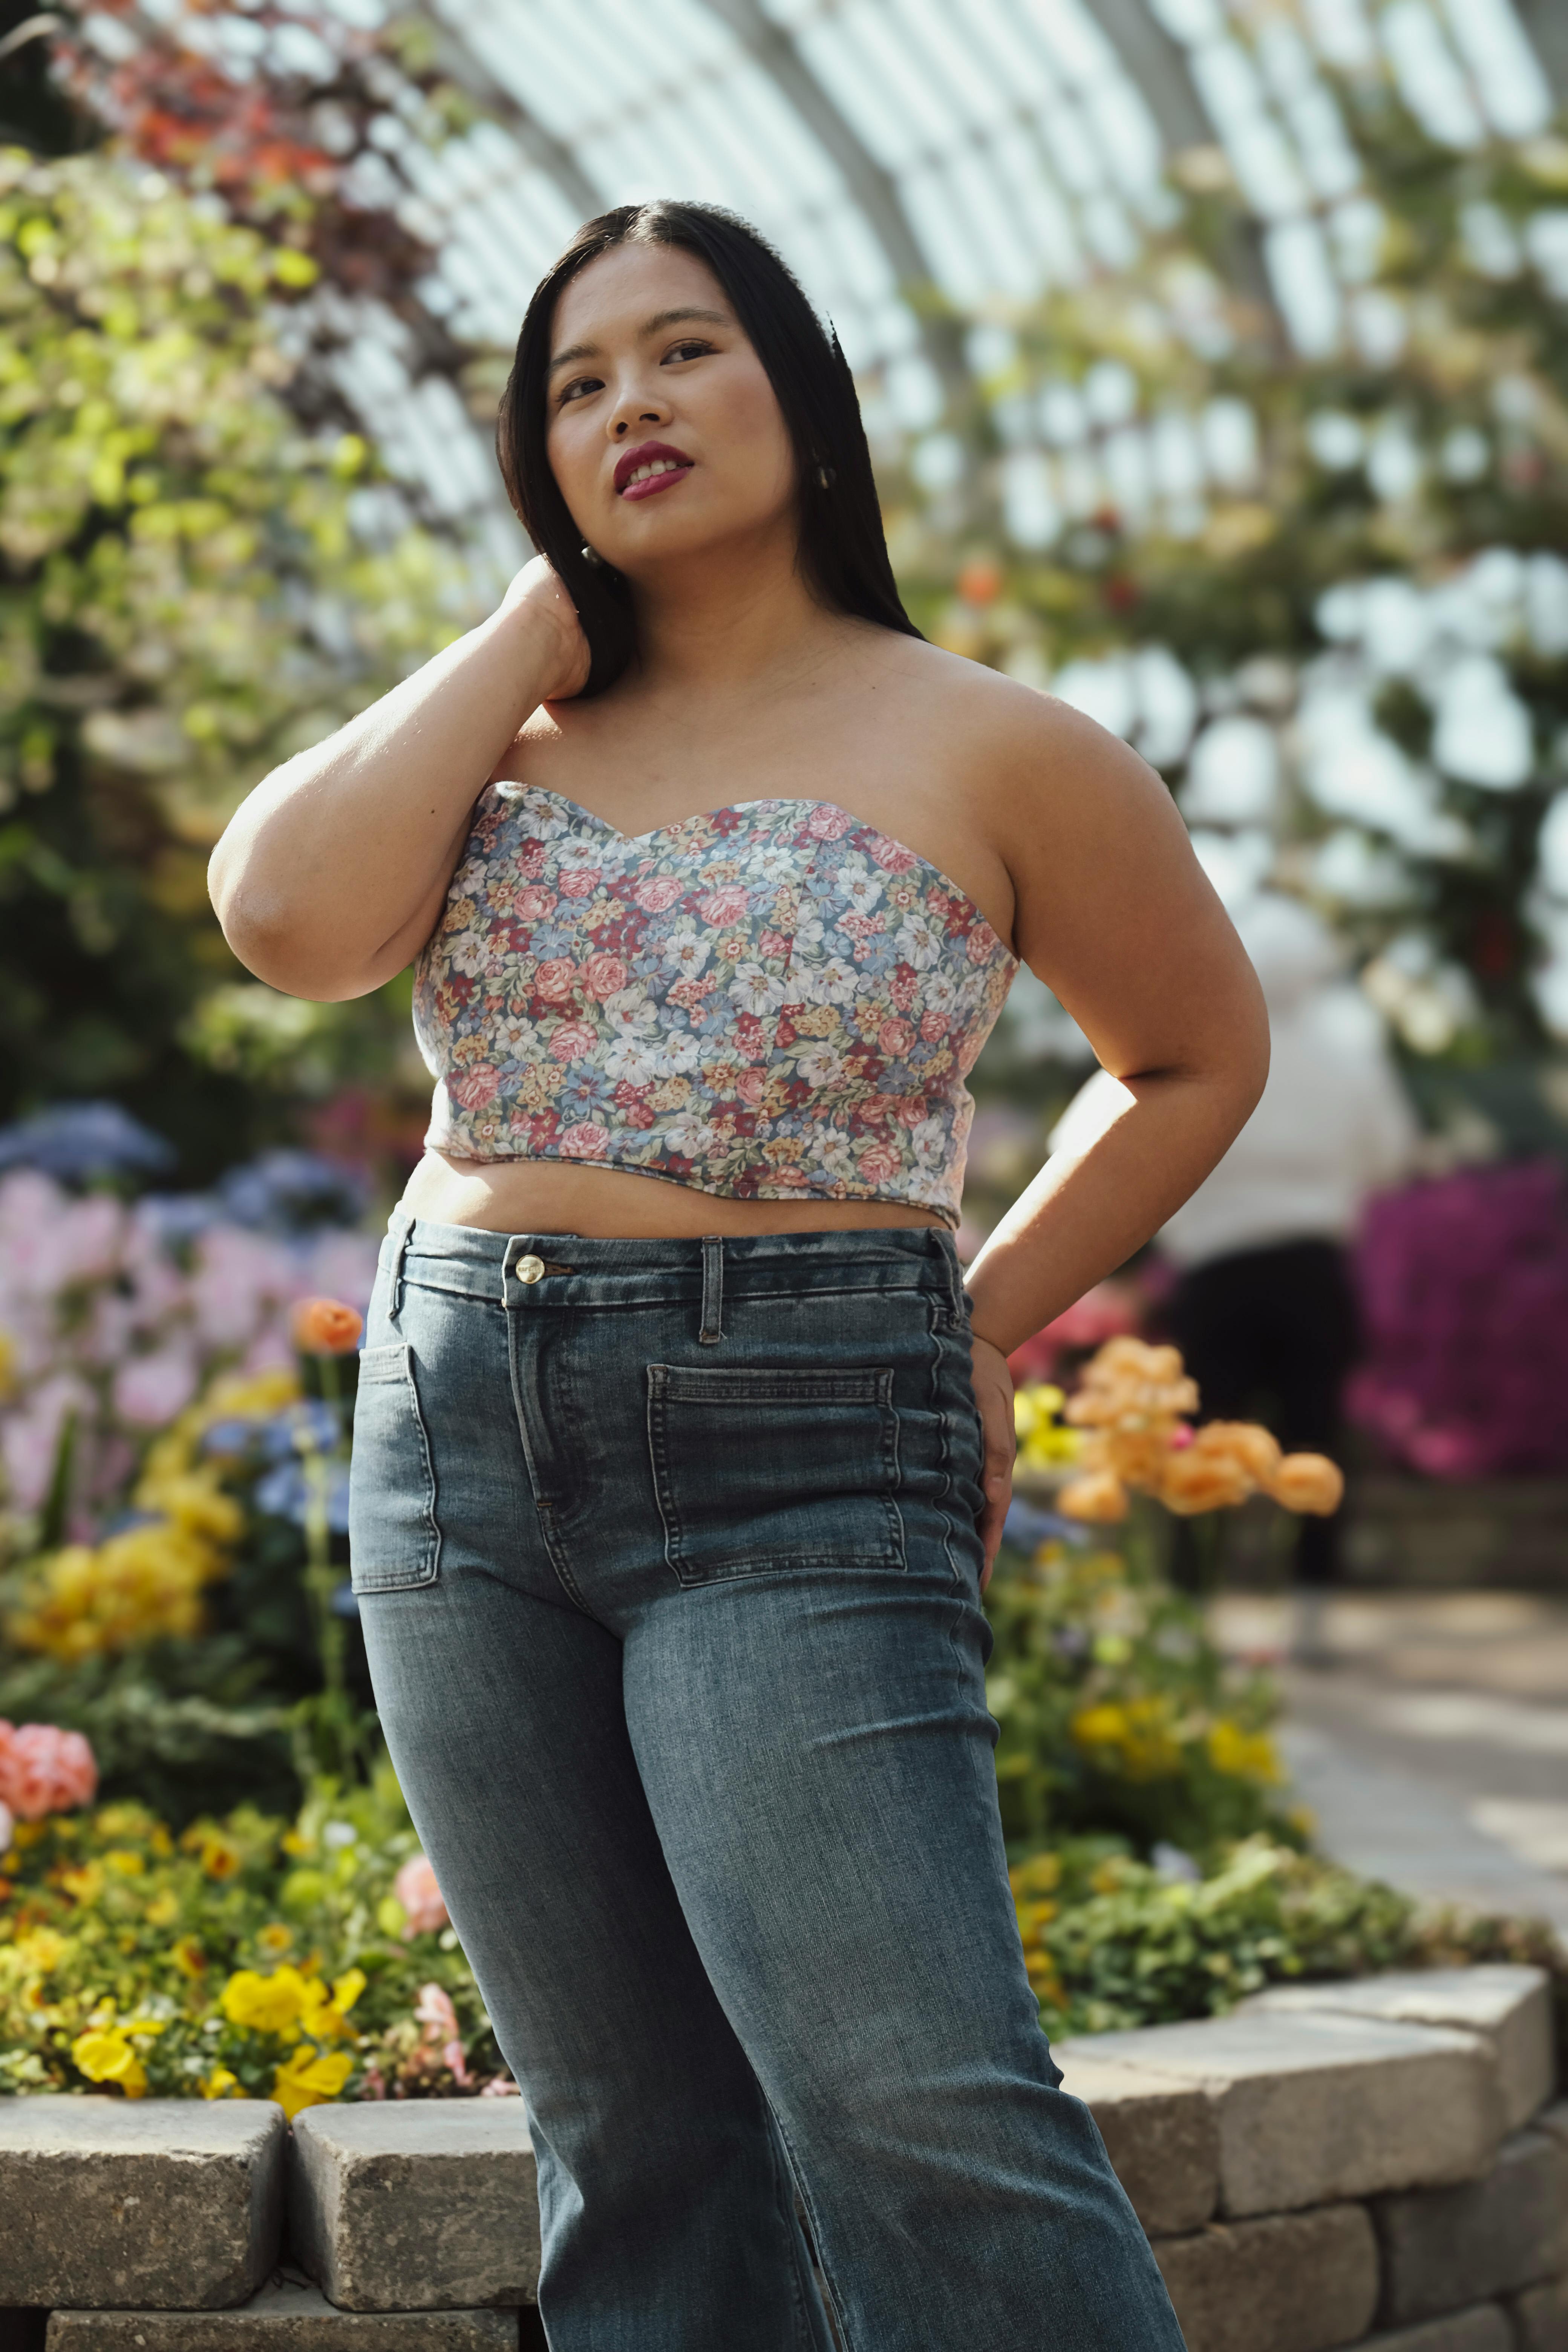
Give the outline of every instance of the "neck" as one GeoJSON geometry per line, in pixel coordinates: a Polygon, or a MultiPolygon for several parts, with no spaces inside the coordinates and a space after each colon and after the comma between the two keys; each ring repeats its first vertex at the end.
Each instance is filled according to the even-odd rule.
{"type": "Polygon", "coordinates": [[[741,543],[709,548],[697,556],[681,559],[633,583],[639,639],[638,679],[648,691],[758,692],[819,661],[840,622],[814,598],[797,567],[793,518],[787,530],[772,533],[762,545],[752,534],[741,543]]]}

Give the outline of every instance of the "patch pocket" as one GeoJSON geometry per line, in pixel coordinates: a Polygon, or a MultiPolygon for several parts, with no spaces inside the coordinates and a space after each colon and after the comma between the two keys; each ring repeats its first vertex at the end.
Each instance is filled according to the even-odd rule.
{"type": "Polygon", "coordinates": [[[899,1433],[890,1368],[846,1370],[699,1370],[656,1364],[647,1367],[647,1432],[656,1493],[666,1529],[666,1558],[682,1584],[694,1584],[735,1576],[827,1565],[904,1569],[903,1528],[897,1504],[899,1433]]]}
{"type": "Polygon", "coordinates": [[[373,1593],[433,1583],[438,1574],[440,1540],[436,1511],[437,1490],[428,1435],[419,1403],[410,1346],[402,1341],[365,1349],[361,1354],[354,1413],[350,1496],[351,1583],[355,1593],[373,1593]]]}

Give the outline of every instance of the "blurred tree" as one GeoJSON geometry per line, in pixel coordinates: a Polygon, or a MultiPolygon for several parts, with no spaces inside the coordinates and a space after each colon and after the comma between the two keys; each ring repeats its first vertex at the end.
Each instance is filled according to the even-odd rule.
{"type": "Polygon", "coordinates": [[[130,157],[97,152],[43,162],[14,150],[0,160],[0,983],[6,1034],[4,1108],[13,1113],[59,1095],[110,1093],[176,1142],[187,1178],[199,1180],[290,1126],[289,1104],[326,1097],[358,1072],[383,1076],[405,1045],[405,983],[354,1006],[309,1007],[262,988],[238,968],[214,925],[205,889],[205,852],[234,804],[269,766],[338,725],[468,622],[467,592],[455,551],[411,523],[358,435],[299,416],[288,403],[301,361],[293,312],[320,268],[300,244],[274,242],[130,157]]]}

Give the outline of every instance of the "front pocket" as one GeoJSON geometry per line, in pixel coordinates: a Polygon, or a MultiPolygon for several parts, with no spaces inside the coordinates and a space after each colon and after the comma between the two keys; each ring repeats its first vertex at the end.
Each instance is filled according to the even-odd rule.
{"type": "Polygon", "coordinates": [[[354,1414],[350,1501],[351,1582],[356,1594],[427,1585],[438,1576],[440,1539],[436,1512],[436,1484],[427,1434],[415,1381],[412,1350],[406,1343],[395,1342],[364,1349],[361,1355],[354,1414]]]}
{"type": "Polygon", "coordinates": [[[898,1433],[890,1369],[844,1370],[695,1370],[656,1364],[647,1367],[647,1427],[654,1481],[666,1532],[666,1559],[682,1583],[822,1565],[903,1569],[903,1530],[897,1504],[898,1433]]]}

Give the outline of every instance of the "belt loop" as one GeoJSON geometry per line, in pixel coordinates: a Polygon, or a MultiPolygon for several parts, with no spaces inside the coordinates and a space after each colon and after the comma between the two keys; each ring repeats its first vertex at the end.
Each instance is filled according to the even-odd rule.
{"type": "Polygon", "coordinates": [[[390,1282],[389,1319],[395,1324],[399,1317],[403,1292],[403,1268],[414,1220],[399,1206],[393,1211],[388,1231],[395,1237],[395,1246],[389,1271],[390,1282]]]}
{"type": "Polygon", "coordinates": [[[723,1276],[722,1239],[719,1236],[704,1236],[702,1240],[702,1285],[701,1326],[699,1336],[701,1344],[718,1344],[722,1339],[721,1320],[723,1276]]]}

